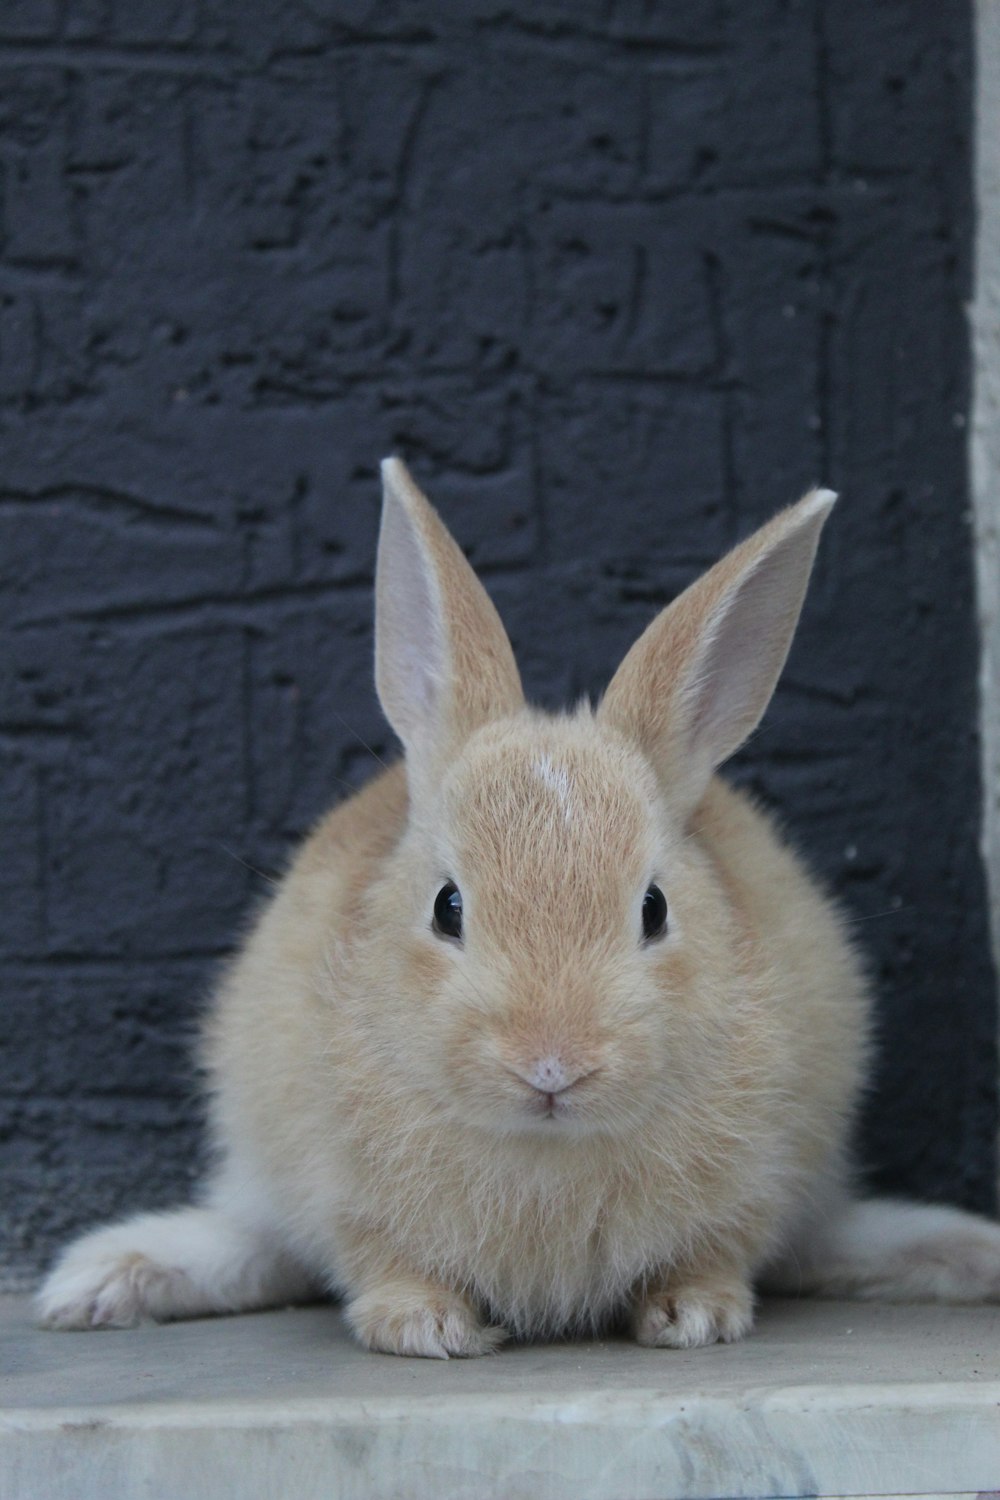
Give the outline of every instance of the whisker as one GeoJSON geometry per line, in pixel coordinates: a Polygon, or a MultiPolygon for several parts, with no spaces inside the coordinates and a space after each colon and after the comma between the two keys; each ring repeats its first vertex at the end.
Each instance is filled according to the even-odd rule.
{"type": "Polygon", "coordinates": [[[892,916],[896,916],[904,913],[913,911],[917,909],[914,903],[909,904],[859,916],[850,916],[842,918],[847,926],[892,916]]]}
{"type": "Polygon", "coordinates": [[[220,841],[216,840],[216,845],[220,850],[249,871],[271,885],[276,886],[280,883],[280,877],[268,874],[252,864],[236,852],[220,841]]]}
{"type": "Polygon", "coordinates": [[[388,769],[388,765],[337,710],[331,708],[333,715],[362,747],[370,754],[383,769],[388,769]]]}

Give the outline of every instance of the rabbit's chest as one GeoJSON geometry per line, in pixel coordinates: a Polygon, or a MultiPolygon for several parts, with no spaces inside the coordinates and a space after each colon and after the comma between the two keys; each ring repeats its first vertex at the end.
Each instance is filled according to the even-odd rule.
{"type": "Polygon", "coordinates": [[[602,1327],[624,1305],[632,1288],[645,1273],[674,1256],[679,1225],[669,1206],[620,1181],[603,1189],[581,1173],[578,1180],[524,1181],[515,1173],[441,1189],[426,1213],[408,1219],[400,1249],[430,1275],[469,1288],[494,1316],[516,1332],[602,1327]]]}

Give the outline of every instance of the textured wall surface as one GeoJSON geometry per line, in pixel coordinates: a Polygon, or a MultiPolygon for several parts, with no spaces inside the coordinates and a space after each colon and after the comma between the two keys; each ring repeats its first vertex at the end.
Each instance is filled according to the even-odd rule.
{"type": "Polygon", "coordinates": [[[842,490],[782,691],[737,772],[775,804],[855,915],[883,997],[884,1047],[861,1144],[876,1182],[985,1207],[992,1201],[996,1104],[995,1016],[977,838],[976,656],[965,460],[971,57],[966,3],[674,0],[444,0],[437,4],[208,0],[8,0],[0,9],[0,750],[3,772],[0,878],[0,1133],[6,1263],[23,1269],[84,1220],[183,1194],[198,1162],[198,1113],[185,1046],[210,978],[293,839],[391,746],[371,689],[370,585],[377,514],[376,461],[389,449],[406,455],[492,588],[535,696],[552,704],[599,687],[652,611],[754,523],[819,479],[842,490]]]}

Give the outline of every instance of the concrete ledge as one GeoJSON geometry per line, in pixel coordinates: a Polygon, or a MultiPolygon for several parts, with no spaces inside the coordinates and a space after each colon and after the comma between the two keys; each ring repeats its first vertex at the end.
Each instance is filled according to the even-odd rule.
{"type": "Polygon", "coordinates": [[[101,1334],[44,1334],[33,1329],[25,1299],[0,1299],[0,1493],[4,1500],[202,1500],[458,1500],[668,1500],[673,1497],[968,1495],[1000,1492],[1000,1309],[905,1308],[809,1302],[765,1304],[756,1334],[744,1344],[683,1353],[648,1351],[617,1341],[509,1349],[486,1361],[437,1363],[366,1354],[348,1341],[336,1310],[326,1306],[101,1334]]]}

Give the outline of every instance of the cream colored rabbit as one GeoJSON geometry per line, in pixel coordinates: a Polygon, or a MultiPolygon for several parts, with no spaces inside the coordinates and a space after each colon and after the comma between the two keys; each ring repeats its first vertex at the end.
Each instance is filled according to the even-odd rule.
{"type": "Polygon", "coordinates": [[[852,1200],[846,1142],[868,1052],[869,995],[839,915],[758,809],[712,774],[759,723],[789,648],[820,531],[835,497],[815,490],[748,539],[656,618],[626,657],[600,705],[555,718],[526,707],[509,643],[494,608],[456,545],[398,460],[387,460],[377,583],[377,689],[406,757],[318,825],[221,986],[205,1031],[218,1165],[198,1207],[142,1216],[91,1233],[66,1250],[39,1294],[42,1319],[53,1328],[94,1327],[260,1307],[335,1291],[359,1340],[376,1350],[441,1357],[489,1352],[508,1334],[544,1337],[626,1321],[642,1343],[680,1348],[744,1336],[752,1324],[754,1282],[835,1294],[975,1300],[1000,1297],[1000,1227],[954,1210],[852,1200]]]}

